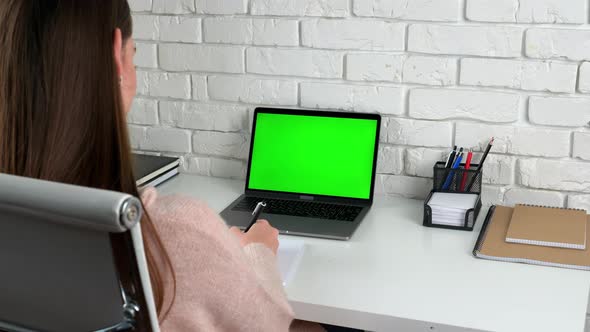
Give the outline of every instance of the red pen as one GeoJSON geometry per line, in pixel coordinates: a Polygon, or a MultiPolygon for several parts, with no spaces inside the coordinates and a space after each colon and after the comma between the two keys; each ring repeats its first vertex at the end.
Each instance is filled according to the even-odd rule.
{"type": "MultiPolygon", "coordinates": [[[[469,151],[467,157],[465,166],[464,170],[469,170],[470,168],[471,161],[473,156],[473,152],[469,151]]],[[[464,191],[465,186],[468,172],[464,172],[462,180],[460,186],[460,191],[464,191]]]]}

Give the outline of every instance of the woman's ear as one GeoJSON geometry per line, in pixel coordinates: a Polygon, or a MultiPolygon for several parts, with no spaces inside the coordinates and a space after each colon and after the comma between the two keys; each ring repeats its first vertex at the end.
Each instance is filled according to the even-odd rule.
{"type": "Polygon", "coordinates": [[[123,73],[123,56],[122,51],[123,53],[122,44],[122,34],[120,29],[116,28],[114,32],[113,45],[113,54],[114,60],[117,70],[117,74],[120,78],[121,77],[123,73]]]}

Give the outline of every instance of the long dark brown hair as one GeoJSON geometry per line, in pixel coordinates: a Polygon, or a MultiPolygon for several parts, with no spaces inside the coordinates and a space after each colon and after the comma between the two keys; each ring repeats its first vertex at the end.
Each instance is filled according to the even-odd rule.
{"type": "MultiPolygon", "coordinates": [[[[123,0],[0,0],[0,172],[10,174],[122,192],[139,196],[133,175],[131,153],[113,49],[114,30],[120,28],[124,42],[132,36],[132,20],[128,3],[123,0]]],[[[170,260],[147,213],[141,223],[153,291],[160,320],[164,319],[173,301],[175,288],[174,273],[170,260]]]]}

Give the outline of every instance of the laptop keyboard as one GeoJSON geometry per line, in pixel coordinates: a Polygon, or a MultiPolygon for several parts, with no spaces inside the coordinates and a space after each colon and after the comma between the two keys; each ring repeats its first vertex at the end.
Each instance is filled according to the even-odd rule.
{"type": "Polygon", "coordinates": [[[252,212],[259,201],[264,201],[268,204],[262,213],[287,215],[323,219],[348,221],[351,222],[359,215],[363,207],[323,203],[319,202],[299,201],[273,199],[252,197],[245,197],[236,205],[231,210],[252,212]]]}

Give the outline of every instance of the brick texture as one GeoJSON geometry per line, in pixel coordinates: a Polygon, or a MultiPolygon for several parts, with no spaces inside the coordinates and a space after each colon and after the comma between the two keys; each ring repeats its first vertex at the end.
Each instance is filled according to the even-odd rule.
{"type": "Polygon", "coordinates": [[[466,0],[466,13],[467,19],[474,21],[489,22],[534,23],[569,23],[574,24],[585,23],[587,20],[587,2],[584,0],[570,0],[566,1],[558,0],[466,0]]]}
{"type": "MultiPolygon", "coordinates": [[[[127,117],[132,148],[141,152],[181,156],[183,160],[182,172],[241,179],[245,178],[253,111],[258,106],[314,109],[312,110],[379,113],[382,117],[375,192],[421,198],[430,192],[433,163],[445,159],[454,144],[472,150],[477,163],[491,136],[496,140],[484,167],[482,199],[485,204],[508,204],[525,203],[590,208],[590,6],[587,0],[163,0],[130,0],[136,46],[137,96],[127,117]]],[[[124,84],[132,83],[132,77],[123,77],[124,84]]]]}
{"type": "Polygon", "coordinates": [[[523,30],[517,27],[493,26],[459,26],[428,24],[413,24],[409,26],[408,45],[408,50],[413,52],[437,54],[450,54],[471,55],[495,57],[516,57],[521,54],[523,30]],[[486,35],[486,39],[481,37],[486,35]]]}

